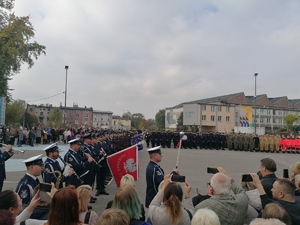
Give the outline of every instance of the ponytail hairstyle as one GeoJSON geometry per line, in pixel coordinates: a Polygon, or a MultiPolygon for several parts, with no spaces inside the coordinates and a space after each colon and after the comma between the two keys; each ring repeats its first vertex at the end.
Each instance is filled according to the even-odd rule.
{"type": "Polygon", "coordinates": [[[166,212],[171,223],[175,225],[179,223],[182,217],[183,213],[182,207],[181,205],[183,196],[183,192],[181,187],[178,183],[174,182],[173,183],[169,183],[165,188],[164,191],[163,202],[165,206],[166,210],[166,212]]]}

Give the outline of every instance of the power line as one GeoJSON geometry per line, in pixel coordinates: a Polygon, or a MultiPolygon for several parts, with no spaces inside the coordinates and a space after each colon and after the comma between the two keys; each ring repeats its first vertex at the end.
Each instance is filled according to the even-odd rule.
{"type": "Polygon", "coordinates": [[[61,92],[61,93],[51,96],[43,98],[37,100],[27,101],[29,103],[30,102],[34,102],[42,100],[51,98],[65,93],[66,92],[61,92]]]}

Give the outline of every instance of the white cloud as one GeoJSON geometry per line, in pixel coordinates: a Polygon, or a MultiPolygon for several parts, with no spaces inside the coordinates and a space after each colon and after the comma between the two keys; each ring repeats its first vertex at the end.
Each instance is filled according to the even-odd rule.
{"type": "MultiPolygon", "coordinates": [[[[14,89],[13,97],[24,99],[28,101],[54,95],[64,91],[65,79],[64,65],[69,65],[68,76],[68,106],[74,102],[82,106],[92,107],[98,110],[110,110],[119,115],[127,111],[143,113],[148,118],[153,118],[159,109],[176,105],[182,102],[220,95],[244,91],[246,95],[254,95],[254,73],[259,72],[257,87],[258,94],[265,93],[271,96],[287,96],[291,98],[299,98],[297,80],[300,67],[298,62],[300,51],[298,43],[300,31],[299,25],[300,19],[299,11],[300,5],[298,0],[281,1],[277,0],[253,1],[224,0],[204,1],[191,0],[183,1],[136,1],[130,0],[118,1],[90,0],[86,1],[72,0],[53,0],[49,1],[31,0],[15,0],[15,10],[17,15],[29,15],[36,31],[36,40],[47,47],[47,55],[39,58],[32,69],[27,70],[26,66],[10,83],[10,87],[14,89]]],[[[64,94],[35,103],[51,103],[55,105],[64,104],[64,94]]]]}

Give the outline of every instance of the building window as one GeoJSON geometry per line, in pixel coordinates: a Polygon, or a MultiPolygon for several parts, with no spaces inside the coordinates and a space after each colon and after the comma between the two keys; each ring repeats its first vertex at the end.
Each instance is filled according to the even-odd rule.
{"type": "Polygon", "coordinates": [[[276,120],[274,118],[273,120],[273,124],[276,124],[276,120]]]}
{"type": "Polygon", "coordinates": [[[260,123],[264,123],[264,118],[260,118],[260,123]]]}
{"type": "Polygon", "coordinates": [[[215,110],[215,106],[211,106],[211,111],[214,112],[215,110]]]}
{"type": "Polygon", "coordinates": [[[226,108],[226,112],[230,112],[230,107],[227,106],[226,108]]]}
{"type": "Polygon", "coordinates": [[[202,121],[205,121],[206,119],[206,115],[202,115],[202,121]]]}
{"type": "Polygon", "coordinates": [[[264,114],[264,109],[260,109],[260,114],[264,114]]]}
{"type": "Polygon", "coordinates": [[[78,124],[78,120],[75,120],[75,124],[78,124]]]}
{"type": "Polygon", "coordinates": [[[228,116],[226,116],[226,122],[230,122],[230,117],[228,116]]]}
{"type": "Polygon", "coordinates": [[[215,116],[212,115],[211,117],[211,121],[215,121],[215,116]]]}
{"type": "Polygon", "coordinates": [[[282,119],[280,119],[282,118],[278,119],[278,123],[281,124],[282,124],[282,119]]]}
{"type": "Polygon", "coordinates": [[[270,123],[270,118],[267,118],[267,123],[270,123]]]}
{"type": "Polygon", "coordinates": [[[202,105],[202,107],[201,105],[202,111],[206,111],[206,105],[202,105]]]}
{"type": "Polygon", "coordinates": [[[84,114],[84,117],[87,118],[88,118],[88,114],[84,114]]]}
{"type": "Polygon", "coordinates": [[[218,106],[218,112],[221,112],[222,110],[222,106],[218,106]]]}
{"type": "Polygon", "coordinates": [[[282,111],[280,109],[278,112],[278,115],[282,115],[282,111]]]}
{"type": "Polygon", "coordinates": [[[33,108],[30,108],[30,112],[34,111],[33,110],[33,108]]]}
{"type": "Polygon", "coordinates": [[[78,113],[74,116],[79,117],[79,114],[78,113]]]}
{"type": "Polygon", "coordinates": [[[40,112],[41,117],[43,114],[43,112],[40,112]]]}
{"type": "Polygon", "coordinates": [[[235,116],[237,119],[238,115],[238,112],[235,112],[235,116]]]}
{"type": "Polygon", "coordinates": [[[218,116],[218,122],[222,122],[222,116],[218,116]]]}
{"type": "Polygon", "coordinates": [[[267,114],[270,115],[271,113],[270,114],[270,109],[267,109],[267,114]]]}

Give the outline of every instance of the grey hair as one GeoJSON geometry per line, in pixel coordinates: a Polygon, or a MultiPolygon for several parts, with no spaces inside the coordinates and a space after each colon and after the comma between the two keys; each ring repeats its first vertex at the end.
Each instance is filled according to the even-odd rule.
{"type": "Polygon", "coordinates": [[[213,188],[214,192],[216,195],[229,194],[230,192],[231,186],[231,182],[228,176],[222,173],[216,173],[211,179],[211,187],[213,188]]]}

